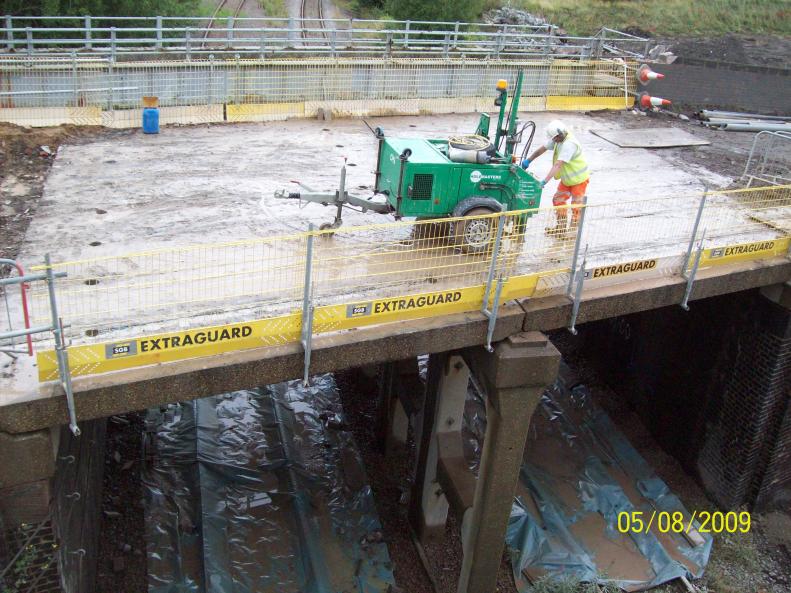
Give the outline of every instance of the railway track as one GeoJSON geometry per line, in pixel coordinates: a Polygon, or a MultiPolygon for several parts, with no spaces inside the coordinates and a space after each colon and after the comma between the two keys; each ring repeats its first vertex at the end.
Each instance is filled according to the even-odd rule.
{"type": "Polygon", "coordinates": [[[322,30],[316,35],[321,38],[326,38],[325,26],[322,0],[301,0],[300,11],[300,15],[303,26],[302,35],[304,39],[308,39],[311,36],[304,25],[307,20],[318,20],[318,28],[322,30]],[[309,4],[316,6],[316,17],[309,16],[307,8],[309,4]]]}
{"type": "MultiPolygon", "coordinates": [[[[206,42],[210,39],[212,31],[217,20],[217,16],[228,4],[230,0],[221,0],[215,8],[204,31],[202,47],[205,46],[206,42]]],[[[233,17],[234,19],[238,17],[247,0],[239,0],[234,10],[233,17]]]]}

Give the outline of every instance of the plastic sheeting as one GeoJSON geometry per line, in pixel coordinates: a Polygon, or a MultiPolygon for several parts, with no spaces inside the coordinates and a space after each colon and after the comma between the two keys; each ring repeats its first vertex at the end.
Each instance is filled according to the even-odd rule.
{"type": "MultiPolygon", "coordinates": [[[[695,534],[704,540],[697,546],[681,534],[660,534],[655,526],[647,533],[619,533],[617,519],[619,512],[643,511],[646,523],[653,512],[681,512],[688,522],[691,515],[602,410],[594,404],[586,387],[579,385],[570,390],[562,377],[544,395],[532,420],[519,483],[506,538],[517,588],[522,593],[530,592],[530,584],[547,574],[574,576],[582,581],[614,584],[629,592],[656,586],[683,576],[691,578],[701,577],[711,550],[712,540],[708,534],[695,534]]],[[[479,396],[474,392],[468,400],[465,419],[466,446],[473,468],[485,427],[484,405],[479,396]]],[[[569,376],[566,368],[560,376],[569,376]]]]}
{"type": "Polygon", "coordinates": [[[389,557],[362,464],[350,433],[343,430],[343,417],[333,379],[329,376],[314,377],[314,386],[304,389],[295,381],[256,390],[235,392],[148,412],[147,425],[150,434],[156,434],[154,452],[144,470],[146,501],[150,592],[263,593],[380,593],[394,583],[389,557]]]}

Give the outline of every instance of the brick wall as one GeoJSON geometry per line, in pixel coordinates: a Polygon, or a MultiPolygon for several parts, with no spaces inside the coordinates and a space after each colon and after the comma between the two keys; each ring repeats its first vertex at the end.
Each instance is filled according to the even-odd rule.
{"type": "Polygon", "coordinates": [[[791,70],[777,68],[744,66],[704,60],[679,59],[672,64],[651,64],[652,69],[666,75],[663,80],[653,81],[645,88],[650,94],[671,100],[676,106],[694,110],[705,109],[716,109],[786,115],[791,113],[791,70]]]}

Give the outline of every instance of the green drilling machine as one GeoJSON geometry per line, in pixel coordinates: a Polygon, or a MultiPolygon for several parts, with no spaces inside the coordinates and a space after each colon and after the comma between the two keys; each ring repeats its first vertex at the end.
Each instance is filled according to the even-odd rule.
{"type": "MultiPolygon", "coordinates": [[[[493,139],[490,133],[490,115],[482,113],[475,134],[454,136],[442,139],[398,138],[386,136],[381,128],[371,129],[378,142],[378,156],[375,174],[374,197],[366,199],[348,194],[345,187],[345,164],[342,170],[339,190],[334,194],[316,193],[300,183],[308,192],[276,192],[276,197],[310,201],[338,208],[334,222],[322,225],[322,229],[338,228],[342,223],[342,209],[347,206],[392,215],[397,219],[412,217],[421,220],[466,217],[509,211],[538,208],[541,195],[540,182],[519,165],[528,152],[536,126],[532,121],[521,123],[516,119],[524,74],[520,71],[508,109],[508,86],[505,80],[497,81],[495,105],[500,109],[493,139]],[[515,153],[522,143],[522,137],[529,128],[529,135],[519,157],[515,153]],[[375,197],[384,196],[383,201],[375,197]]],[[[483,251],[493,238],[496,225],[492,218],[452,221],[452,236],[462,250],[470,252],[483,251]]],[[[520,217],[520,224],[524,224],[529,212],[520,217]]]]}

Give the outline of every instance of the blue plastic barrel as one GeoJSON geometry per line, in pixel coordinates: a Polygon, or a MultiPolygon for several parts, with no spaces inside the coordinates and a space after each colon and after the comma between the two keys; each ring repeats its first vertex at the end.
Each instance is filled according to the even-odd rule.
{"type": "Polygon", "coordinates": [[[159,134],[159,108],[144,108],[142,118],[143,132],[146,134],[159,134]]]}

